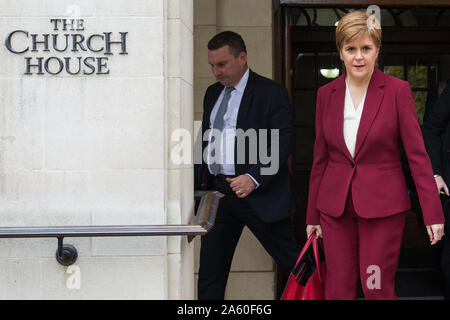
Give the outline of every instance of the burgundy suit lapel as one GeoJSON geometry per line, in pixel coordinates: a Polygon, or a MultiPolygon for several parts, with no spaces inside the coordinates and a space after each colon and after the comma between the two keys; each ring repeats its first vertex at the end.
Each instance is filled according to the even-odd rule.
{"type": "Polygon", "coordinates": [[[384,74],[377,68],[375,68],[366,94],[364,105],[360,122],[358,130],[357,135],[355,150],[355,159],[364,142],[370,128],[377,114],[381,104],[384,95],[384,91],[382,88],[384,85],[383,76],[384,74]]]}
{"type": "Polygon", "coordinates": [[[338,119],[335,133],[334,136],[338,140],[337,143],[340,147],[344,154],[350,159],[353,159],[349,151],[345,142],[343,129],[344,119],[345,95],[346,90],[345,79],[346,76],[345,73],[337,79],[331,96],[330,103],[336,107],[328,108],[336,113],[332,119],[338,119]]]}

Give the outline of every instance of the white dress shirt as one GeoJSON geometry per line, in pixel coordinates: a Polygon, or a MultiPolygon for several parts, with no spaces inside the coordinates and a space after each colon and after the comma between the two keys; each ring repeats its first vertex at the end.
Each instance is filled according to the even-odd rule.
{"type": "MultiPolygon", "coordinates": [[[[249,70],[248,68],[236,86],[234,86],[235,90],[232,90],[227,110],[224,116],[224,129],[222,133],[221,146],[222,154],[222,160],[219,173],[225,175],[235,175],[234,159],[236,127],[238,114],[244,91],[248,82],[249,74],[249,70]]],[[[225,92],[225,88],[224,88],[218,98],[214,106],[210,116],[210,123],[209,127],[213,128],[214,121],[220,105],[223,99],[225,92]]],[[[247,174],[255,183],[258,188],[259,184],[251,175],[247,174]]]]}
{"type": "MultiPolygon", "coordinates": [[[[234,148],[236,128],[237,118],[244,91],[248,81],[249,73],[249,68],[247,70],[239,82],[234,88],[229,99],[227,111],[224,115],[224,129],[222,133],[221,146],[222,154],[222,160],[219,173],[226,175],[235,175],[234,162],[234,148]]],[[[223,99],[225,92],[225,88],[224,88],[218,98],[210,115],[210,128],[213,128],[214,121],[220,105],[223,99]]]]}
{"type": "Polygon", "coordinates": [[[355,109],[351,95],[348,86],[347,81],[346,84],[345,104],[344,111],[344,121],[343,132],[346,145],[353,158],[354,156],[357,134],[363,110],[366,95],[367,91],[364,95],[359,105],[355,111],[355,109]]]}

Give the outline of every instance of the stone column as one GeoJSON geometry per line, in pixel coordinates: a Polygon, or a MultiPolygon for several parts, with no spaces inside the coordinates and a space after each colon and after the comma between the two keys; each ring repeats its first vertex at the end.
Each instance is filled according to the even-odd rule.
{"type": "MultiPolygon", "coordinates": [[[[0,213],[2,226],[143,225],[146,224],[186,223],[193,209],[192,166],[176,167],[170,164],[170,133],[174,128],[183,127],[192,131],[193,104],[192,104],[192,1],[144,0],[110,1],[110,0],[35,0],[0,1],[0,36],[3,43],[9,34],[16,30],[28,31],[28,35],[17,32],[12,39],[15,52],[30,49],[18,55],[9,51],[4,44],[0,50],[0,213]],[[85,42],[82,42],[86,50],[88,37],[93,34],[104,35],[111,31],[111,41],[120,41],[120,32],[126,32],[126,54],[120,54],[121,44],[111,44],[112,55],[105,54],[105,44],[100,36],[92,38],[91,47],[100,52],[83,51],[79,45],[72,51],[73,40],[69,41],[69,48],[62,53],[51,48],[51,34],[57,34],[64,46],[64,35],[83,34],[85,42]],[[91,75],[91,68],[83,64],[80,74],[72,75],[64,70],[57,74],[46,73],[38,75],[38,67],[30,67],[33,74],[26,75],[26,58],[30,56],[34,64],[41,56],[43,63],[50,58],[48,69],[54,73],[58,70],[58,59],[71,58],[74,68],[78,58],[93,57],[87,62],[96,67],[97,70],[91,75]],[[57,31],[50,19],[83,19],[82,30],[64,30],[61,23],[57,31]],[[37,34],[37,41],[44,41],[43,34],[50,34],[50,51],[44,51],[45,44],[37,44],[37,52],[32,52],[32,34],[37,34]],[[99,74],[95,59],[105,57],[102,71],[109,74],[99,74]]],[[[0,239],[0,299],[167,299],[167,298],[193,298],[193,247],[183,237],[67,238],[65,242],[77,246],[79,257],[76,263],[77,271],[58,264],[54,257],[57,245],[56,239],[0,239]],[[81,275],[78,287],[69,284],[77,274],[81,275]]]]}
{"type": "MultiPolygon", "coordinates": [[[[193,102],[193,0],[168,0],[167,41],[168,46],[167,69],[168,101],[166,114],[167,120],[168,137],[167,144],[172,148],[174,144],[171,139],[172,132],[178,129],[184,129],[192,133],[194,121],[193,102]]],[[[178,165],[172,162],[169,155],[167,177],[167,216],[169,224],[187,224],[193,213],[194,208],[193,195],[194,191],[193,180],[193,164],[178,165]]],[[[168,270],[169,283],[168,299],[194,299],[194,262],[193,243],[188,245],[186,237],[170,237],[167,242],[168,250],[168,270]]],[[[193,137],[191,133],[189,143],[193,145],[193,137]]]]}

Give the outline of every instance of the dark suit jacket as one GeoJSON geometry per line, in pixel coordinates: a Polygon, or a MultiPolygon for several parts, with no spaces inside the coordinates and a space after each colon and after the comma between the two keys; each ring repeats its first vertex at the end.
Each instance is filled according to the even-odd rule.
{"type": "Polygon", "coordinates": [[[450,183],[450,131],[448,127],[450,120],[450,85],[447,85],[439,98],[432,108],[423,124],[423,130],[424,138],[427,150],[431,159],[434,174],[438,174],[442,176],[445,182],[448,184],[450,183]]]}
{"type": "Polygon", "coordinates": [[[352,192],[353,204],[358,215],[364,218],[378,218],[387,217],[410,209],[411,205],[402,168],[399,144],[402,141],[418,193],[426,225],[445,222],[435,183],[429,158],[426,152],[418,121],[412,93],[408,83],[388,75],[375,67],[367,92],[356,139],[355,156],[351,156],[345,143],[343,131],[345,92],[345,74],[324,86],[318,89],[316,112],[316,138],[314,148],[314,159],[311,173],[307,217],[307,224],[319,224],[319,212],[336,218],[343,215],[348,194],[352,192]]]}
{"type": "MultiPolygon", "coordinates": [[[[428,92],[423,119],[423,124],[427,121],[429,117],[432,112],[433,106],[435,105],[443,91],[439,93],[439,91],[443,89],[440,88],[441,83],[438,83],[438,84],[431,86],[428,92]]],[[[442,88],[445,89],[445,87],[450,85],[450,80],[447,80],[442,88]]]]}
{"type": "MultiPolygon", "coordinates": [[[[425,110],[423,117],[423,124],[421,127],[422,132],[424,137],[425,145],[431,159],[430,148],[427,142],[430,138],[430,136],[425,137],[425,134],[429,135],[430,134],[425,132],[428,130],[424,128],[426,122],[429,120],[430,116],[433,112],[433,107],[437,102],[441,93],[442,93],[446,86],[450,86],[450,80],[447,80],[442,88],[440,83],[433,85],[429,88],[427,97],[426,101],[425,110]]],[[[404,151],[402,157],[404,168],[405,175],[411,200],[412,211],[416,212],[418,214],[419,224],[423,225],[422,209],[421,209],[416,189],[414,183],[404,151]]],[[[448,125],[446,129],[441,138],[448,136],[450,132],[450,128],[448,125]]],[[[444,214],[447,218],[448,211],[447,213],[444,205],[444,214]]],[[[442,195],[441,195],[441,201],[447,197],[442,195]]],[[[442,160],[442,148],[439,153],[442,160]]],[[[446,160],[444,162],[448,163],[448,157],[447,153],[446,160]]]]}
{"type": "MultiPolygon", "coordinates": [[[[236,176],[248,173],[261,185],[247,197],[250,205],[264,222],[273,222],[287,218],[295,211],[297,199],[292,187],[287,164],[287,160],[291,152],[293,133],[293,119],[287,91],[282,85],[255,73],[250,70],[249,77],[242,99],[238,114],[236,128],[244,130],[255,129],[258,133],[258,129],[268,129],[268,147],[270,152],[270,129],[279,129],[279,171],[273,175],[261,175],[261,168],[271,166],[262,164],[258,156],[257,164],[250,163],[248,140],[245,144],[245,161],[242,165],[237,163],[237,143],[235,143],[235,172],[236,176]]],[[[205,93],[202,129],[202,135],[209,129],[211,112],[220,94],[224,87],[218,82],[209,87],[205,93]]],[[[207,166],[202,158],[202,164],[195,167],[196,183],[195,189],[211,190],[211,176],[207,166]]],[[[202,151],[206,148],[208,142],[203,140],[202,151]]],[[[258,154],[259,156],[259,140],[258,142],[258,154]]]]}

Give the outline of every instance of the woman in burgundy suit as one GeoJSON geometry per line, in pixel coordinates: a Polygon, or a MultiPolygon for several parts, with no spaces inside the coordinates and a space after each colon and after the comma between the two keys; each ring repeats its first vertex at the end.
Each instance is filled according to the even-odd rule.
{"type": "Polygon", "coordinates": [[[356,299],[359,275],[366,299],[395,299],[394,284],[405,219],[404,212],[410,209],[410,202],[402,169],[399,144],[403,144],[417,189],[431,244],[437,243],[443,235],[444,218],[429,158],[426,152],[418,121],[412,93],[408,83],[385,74],[375,67],[381,45],[381,29],[374,24],[373,15],[354,10],[340,20],[336,30],[336,45],[346,69],[344,75],[318,89],[316,107],[316,138],[314,148],[314,159],[311,173],[307,217],[307,235],[314,233],[323,238],[327,270],[325,289],[325,299],[356,299]]]}

